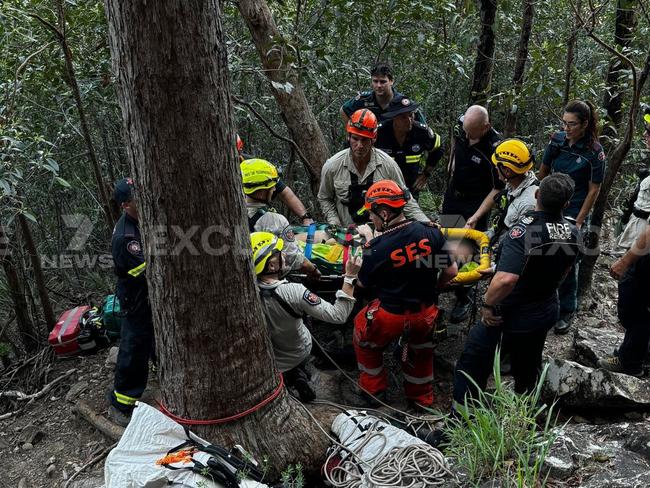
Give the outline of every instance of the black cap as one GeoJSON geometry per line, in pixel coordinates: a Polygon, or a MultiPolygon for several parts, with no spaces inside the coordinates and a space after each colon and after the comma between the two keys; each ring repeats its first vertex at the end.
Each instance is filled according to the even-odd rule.
{"type": "Polygon", "coordinates": [[[124,178],[116,182],[113,194],[113,198],[118,205],[120,205],[131,200],[133,195],[133,179],[129,177],[130,178],[124,178]]]}
{"type": "Polygon", "coordinates": [[[382,114],[384,118],[392,118],[396,116],[404,113],[408,113],[415,112],[419,107],[419,105],[410,99],[402,95],[398,95],[393,97],[387,108],[387,111],[383,114],[382,114]]]}

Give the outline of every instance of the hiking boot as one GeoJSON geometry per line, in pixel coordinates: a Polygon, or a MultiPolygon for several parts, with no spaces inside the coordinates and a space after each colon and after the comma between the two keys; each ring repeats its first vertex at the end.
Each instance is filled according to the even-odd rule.
{"type": "Polygon", "coordinates": [[[462,322],[468,318],[470,314],[472,308],[473,302],[471,298],[465,296],[465,298],[457,300],[455,305],[450,315],[450,323],[456,324],[462,322]]]}
{"type": "Polygon", "coordinates": [[[292,386],[297,390],[300,400],[304,403],[308,403],[312,401],[316,398],[316,394],[309,383],[305,378],[299,378],[295,380],[292,386]]]}
{"type": "Polygon", "coordinates": [[[621,363],[618,356],[609,356],[598,360],[597,365],[601,368],[613,372],[620,373],[632,376],[639,377],[643,376],[644,372],[642,368],[639,368],[635,370],[626,370],[621,363]]]}
{"type": "Polygon", "coordinates": [[[561,314],[560,319],[556,323],[554,327],[554,333],[557,335],[563,335],[569,332],[573,318],[573,314],[561,314]]]}
{"type": "Polygon", "coordinates": [[[108,416],[109,420],[118,425],[122,427],[127,427],[131,419],[131,412],[127,413],[115,407],[115,406],[111,405],[108,410],[108,416]]]}

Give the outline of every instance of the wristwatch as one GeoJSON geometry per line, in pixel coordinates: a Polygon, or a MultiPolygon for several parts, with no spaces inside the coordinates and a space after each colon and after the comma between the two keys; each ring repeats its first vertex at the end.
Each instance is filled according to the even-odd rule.
{"type": "Polygon", "coordinates": [[[347,284],[354,287],[355,286],[358,279],[357,277],[348,276],[344,276],[343,280],[345,284],[347,284]]]}
{"type": "Polygon", "coordinates": [[[313,221],[313,217],[310,212],[307,212],[301,216],[299,216],[299,218],[301,221],[307,219],[312,219],[313,221]]]}

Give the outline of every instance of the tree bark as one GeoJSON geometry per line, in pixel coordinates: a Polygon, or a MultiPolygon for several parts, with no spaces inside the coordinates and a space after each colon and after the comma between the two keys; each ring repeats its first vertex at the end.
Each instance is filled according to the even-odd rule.
{"type": "Polygon", "coordinates": [[[504,128],[504,133],[506,137],[513,137],[517,129],[517,117],[519,110],[514,104],[517,100],[523,84],[525,73],[525,68],[529,50],[528,45],[533,26],[534,14],[534,0],[523,0],[523,7],[521,31],[519,41],[513,77],[513,102],[506,113],[504,128]]]}
{"type": "Polygon", "coordinates": [[[39,336],[29,314],[24,287],[18,275],[15,262],[13,258],[9,244],[9,240],[6,234],[4,227],[0,224],[0,259],[6,278],[7,287],[13,303],[16,316],[16,322],[21,343],[25,351],[29,353],[37,350],[39,343],[39,336]]]}
{"type": "MultiPolygon", "coordinates": [[[[106,0],[110,44],[118,86],[118,95],[125,127],[126,147],[136,186],[136,197],[147,259],[147,274],[159,362],[163,405],[174,414],[188,419],[216,419],[231,416],[259,404],[277,389],[279,381],[254,279],[240,173],[234,145],[235,136],[221,7],[217,0],[172,2],[106,0]]],[[[325,451],[326,441],[282,389],[280,396],[256,412],[225,424],[193,427],[200,435],[228,447],[239,442],[258,459],[268,458],[274,476],[288,463],[299,462],[310,469],[316,468],[325,451]]]]}
{"type": "Polygon", "coordinates": [[[641,93],[650,73],[650,52],[648,52],[644,63],[644,67],[635,84],[633,97],[631,101],[625,133],[620,141],[608,155],[607,170],[600,191],[593,208],[592,212],[591,225],[595,230],[592,235],[595,240],[592,251],[583,258],[579,270],[579,296],[584,297],[591,289],[594,267],[599,254],[599,248],[600,230],[602,226],[605,212],[607,208],[609,194],[620,169],[630,149],[635,131],[641,93]]]}
{"type": "Polygon", "coordinates": [[[47,327],[48,332],[52,330],[56,323],[56,319],[49,296],[43,271],[40,257],[38,254],[29,225],[23,214],[18,213],[16,217],[20,227],[25,247],[33,268],[34,280],[41,305],[42,310],[47,327]]]}
{"type": "Polygon", "coordinates": [[[497,0],[480,0],[479,11],[479,17],[481,24],[481,31],[474,68],[472,86],[470,96],[470,104],[477,104],[486,105],[488,96],[491,86],[492,73],[494,65],[495,35],[493,30],[496,16],[497,6],[497,0]]]}
{"type": "MultiPolygon", "coordinates": [[[[616,56],[612,56],[606,78],[606,87],[603,99],[603,105],[607,113],[603,129],[604,143],[606,150],[611,148],[617,136],[623,118],[622,105],[627,76],[624,72],[629,68],[616,56]]],[[[626,53],[634,37],[634,32],[636,25],[636,14],[637,0],[617,0],[614,41],[614,45],[619,52],[626,53]]]]}
{"type": "Polygon", "coordinates": [[[307,159],[304,163],[309,176],[313,194],[317,194],[322,166],[330,154],[322,132],[308,103],[297,72],[292,67],[293,59],[287,48],[287,42],[281,35],[275,23],[270,10],[265,0],[239,0],[237,6],[249,29],[261,61],[264,72],[271,83],[271,90],[293,139],[307,159]],[[290,83],[293,87],[289,92],[280,87],[290,83]]]}

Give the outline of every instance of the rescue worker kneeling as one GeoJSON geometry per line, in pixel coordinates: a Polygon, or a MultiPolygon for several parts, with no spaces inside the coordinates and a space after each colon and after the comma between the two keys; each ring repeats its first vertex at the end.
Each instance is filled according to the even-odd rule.
{"type": "Polygon", "coordinates": [[[381,395],[388,387],[387,372],[383,364],[383,351],[393,341],[400,338],[402,349],[401,359],[406,397],[412,402],[429,407],[433,401],[433,336],[438,310],[436,306],[437,291],[456,275],[457,267],[446,248],[446,240],[435,225],[406,219],[403,210],[410,197],[409,192],[390,180],[381,180],[370,187],[365,197],[364,210],[369,211],[372,222],[381,235],[367,243],[364,250],[364,259],[359,275],[359,285],[369,289],[370,295],[376,297],[355,317],[353,343],[360,371],[359,384],[361,390],[374,396],[381,395]]]}
{"type": "Polygon", "coordinates": [[[316,396],[309,383],[309,375],[305,369],[305,365],[310,355],[312,344],[311,336],[302,319],[304,313],[321,321],[340,325],[346,321],[352,310],[355,300],[353,296],[354,286],[362,261],[361,256],[352,256],[346,263],[344,280],[341,290],[336,292],[336,302],[332,304],[322,299],[301,284],[289,282],[283,278],[289,270],[285,265],[284,240],[268,232],[253,232],[251,236],[254,266],[263,309],[268,325],[277,367],[284,376],[286,384],[298,391],[301,401],[312,401],[316,396]]]}
{"type": "Polygon", "coordinates": [[[578,230],[561,215],[573,195],[574,185],[570,177],[561,173],[555,173],[542,180],[536,195],[537,202],[535,211],[528,214],[509,230],[502,243],[495,274],[483,299],[481,319],[470,331],[463,350],[456,364],[453,398],[455,406],[464,405],[466,395],[477,398],[476,386],[483,390],[492,371],[495,351],[502,339],[508,344],[515,383],[515,392],[520,393],[531,392],[535,387],[541,366],[542,354],[547,333],[553,327],[559,316],[560,311],[558,287],[575,262],[579,252],[577,241],[578,230]]]}

